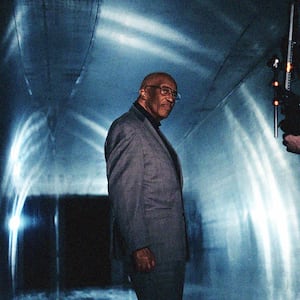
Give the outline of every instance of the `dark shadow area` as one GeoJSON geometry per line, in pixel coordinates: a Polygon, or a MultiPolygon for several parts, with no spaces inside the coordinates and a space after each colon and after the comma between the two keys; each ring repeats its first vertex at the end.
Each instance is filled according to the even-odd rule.
{"type": "Polygon", "coordinates": [[[75,196],[66,196],[61,203],[61,236],[60,238],[62,247],[63,269],[63,276],[62,281],[64,284],[65,288],[83,287],[90,286],[105,286],[111,283],[111,276],[110,272],[111,266],[109,255],[109,205],[108,198],[104,196],[102,197],[85,196],[81,197],[75,196]]]}
{"type": "Polygon", "coordinates": [[[18,250],[18,261],[17,286],[17,290],[39,290],[43,289],[50,290],[53,285],[54,287],[55,263],[55,227],[54,223],[55,207],[55,202],[53,198],[46,196],[41,196],[39,197],[30,197],[26,200],[23,211],[24,225],[24,229],[19,233],[18,250]]]}
{"type": "Polygon", "coordinates": [[[39,290],[47,291],[57,288],[57,281],[61,290],[74,288],[95,286],[102,287],[111,284],[111,263],[109,259],[109,205],[107,197],[93,196],[81,196],[76,195],[57,198],[48,196],[31,197],[26,200],[23,212],[27,225],[20,234],[18,266],[19,270],[18,291],[39,290]],[[57,232],[56,219],[60,219],[57,232]]]}
{"type": "Polygon", "coordinates": [[[1,222],[0,233],[0,284],[0,291],[1,299],[5,300],[7,299],[11,299],[11,281],[8,262],[8,254],[6,250],[8,247],[9,243],[8,239],[8,235],[6,221],[6,214],[5,216],[7,202],[5,198],[2,198],[0,202],[0,218],[1,222]]]}
{"type": "Polygon", "coordinates": [[[185,212],[186,212],[187,228],[189,247],[189,256],[186,269],[186,281],[192,284],[201,284],[205,281],[206,267],[204,261],[205,250],[203,246],[202,217],[197,207],[196,196],[191,192],[185,192],[184,196],[185,212]]]}

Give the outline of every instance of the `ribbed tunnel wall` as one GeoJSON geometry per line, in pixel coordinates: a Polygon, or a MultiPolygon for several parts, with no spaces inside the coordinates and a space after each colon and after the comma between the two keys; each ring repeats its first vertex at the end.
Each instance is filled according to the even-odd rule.
{"type": "MultiPolygon", "coordinates": [[[[300,206],[299,201],[300,156],[286,152],[281,143],[281,136],[277,140],[273,136],[273,124],[272,89],[270,85],[272,73],[266,66],[266,62],[269,57],[265,57],[227,97],[184,137],[176,148],[181,159],[184,173],[184,191],[187,214],[191,256],[187,269],[187,283],[186,288],[191,290],[191,294],[202,294],[204,299],[241,299],[270,300],[285,299],[294,300],[300,298],[299,278],[300,262],[300,206]]],[[[10,44],[17,45],[17,37],[14,33],[9,36],[10,41],[3,38],[1,52],[1,103],[1,160],[2,192],[0,206],[1,233],[0,272],[0,288],[1,296],[9,295],[14,287],[12,283],[25,286],[20,269],[16,269],[18,282],[13,282],[11,273],[14,269],[9,264],[10,258],[8,223],[15,194],[11,184],[12,173],[6,173],[11,146],[19,125],[31,115],[35,108],[30,99],[19,52],[7,49],[10,44]]],[[[38,141],[38,137],[49,133],[46,123],[37,132],[31,145],[38,141]]],[[[53,159],[52,145],[43,141],[41,149],[47,149],[47,159],[53,159]]],[[[55,289],[55,269],[54,269],[50,289],[55,289]]],[[[8,25],[11,12],[7,11],[7,20],[2,19],[2,23],[8,25]]],[[[186,76],[177,80],[184,82],[184,86],[189,87],[186,76]]],[[[75,99],[75,105],[82,109],[79,99],[75,99]]],[[[22,256],[22,246],[17,253],[22,256]]],[[[50,214],[55,215],[55,206],[50,214]]],[[[189,105],[187,101],[178,105],[189,105]]],[[[167,119],[163,125],[168,127],[167,119]]],[[[87,79],[95,76],[88,74],[87,79]]],[[[95,142],[100,143],[104,140],[100,139],[95,142]]],[[[52,260],[53,269],[56,261],[52,260]]],[[[105,74],[109,79],[111,74],[105,74]]],[[[84,89],[80,95],[84,95],[84,89]]]]}
{"type": "Polygon", "coordinates": [[[300,295],[298,276],[300,264],[299,253],[300,248],[299,181],[300,169],[299,156],[286,152],[282,144],[281,135],[277,140],[273,136],[273,124],[272,89],[268,88],[270,72],[263,64],[257,67],[241,85],[237,87],[209,117],[191,132],[180,146],[179,152],[183,160],[185,175],[185,191],[186,203],[189,213],[189,227],[192,240],[191,249],[192,258],[188,268],[192,271],[188,274],[190,282],[197,284],[200,280],[210,292],[214,291],[215,299],[298,299],[300,295]]]}

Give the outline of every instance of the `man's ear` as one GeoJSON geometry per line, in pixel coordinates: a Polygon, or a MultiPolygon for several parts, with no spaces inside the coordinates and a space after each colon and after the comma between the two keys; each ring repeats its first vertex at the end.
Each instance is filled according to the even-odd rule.
{"type": "Polygon", "coordinates": [[[147,97],[147,93],[145,89],[143,88],[139,90],[139,95],[141,99],[145,100],[147,97]]]}

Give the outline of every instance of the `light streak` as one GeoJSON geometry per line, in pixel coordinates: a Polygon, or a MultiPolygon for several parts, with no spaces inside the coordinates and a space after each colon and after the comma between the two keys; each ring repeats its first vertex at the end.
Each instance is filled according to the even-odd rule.
{"type": "MultiPolygon", "coordinates": [[[[276,272],[279,272],[276,268],[275,259],[279,257],[283,269],[282,284],[286,290],[287,299],[292,299],[291,292],[295,283],[295,277],[293,273],[292,255],[295,250],[293,245],[299,245],[299,225],[295,215],[289,213],[296,210],[295,203],[292,202],[293,196],[292,191],[287,192],[279,178],[276,177],[269,153],[273,154],[277,160],[279,169],[293,169],[288,166],[281,150],[282,145],[278,145],[277,140],[273,138],[272,130],[262,112],[256,103],[252,95],[243,84],[241,88],[245,100],[247,99],[247,109],[254,113],[258,128],[264,136],[255,139],[255,143],[250,135],[248,130],[244,129],[238,119],[226,105],[225,110],[225,114],[230,125],[234,129],[233,144],[239,149],[243,149],[240,154],[239,166],[245,168],[246,171],[245,176],[248,180],[248,185],[244,186],[246,195],[245,206],[251,219],[255,231],[256,241],[262,255],[264,269],[268,286],[270,299],[276,296],[276,272]],[[277,252],[275,256],[274,247],[277,252]]],[[[291,172],[285,175],[285,182],[288,182],[289,186],[296,186],[295,178],[291,172]]]]}
{"type": "Polygon", "coordinates": [[[125,12],[112,7],[103,6],[100,18],[112,21],[121,25],[121,26],[133,29],[144,34],[147,34],[166,41],[171,42],[181,47],[187,48],[189,50],[198,53],[213,53],[210,51],[216,52],[215,54],[217,55],[217,53],[214,49],[208,49],[202,45],[197,41],[190,38],[186,35],[179,32],[173,29],[168,26],[156,21],[151,20],[148,18],[143,17],[138,14],[131,13],[127,11],[125,12]]]}
{"type": "Polygon", "coordinates": [[[124,46],[134,48],[161,58],[178,65],[183,66],[196,73],[202,74],[210,74],[211,68],[205,68],[201,62],[197,61],[197,57],[199,57],[199,53],[208,55],[217,60],[221,54],[214,49],[209,49],[197,41],[161,22],[155,21],[141,16],[137,14],[104,5],[101,10],[100,21],[96,32],[96,36],[107,39],[119,43],[124,46]],[[184,55],[180,53],[185,50],[190,51],[190,55],[184,55]]]}
{"type": "Polygon", "coordinates": [[[103,138],[106,138],[107,133],[107,129],[101,126],[97,123],[86,117],[81,114],[74,111],[71,111],[70,114],[71,115],[78,121],[99,135],[103,138]]]}
{"type": "Polygon", "coordinates": [[[176,51],[171,48],[158,43],[148,41],[146,38],[139,37],[118,31],[114,31],[111,29],[102,27],[97,30],[97,35],[105,38],[119,43],[127,47],[129,47],[143,51],[164,59],[171,62],[185,67],[197,73],[202,74],[206,74],[208,75],[211,71],[206,68],[193,60],[182,55],[177,51],[176,51]]]}
{"type": "Polygon", "coordinates": [[[24,122],[20,122],[19,128],[17,130],[11,146],[10,157],[9,155],[6,171],[2,185],[3,193],[10,199],[9,203],[11,207],[10,215],[8,220],[9,240],[9,247],[8,251],[9,257],[9,262],[13,283],[16,275],[16,267],[18,246],[17,248],[19,230],[22,223],[22,211],[27,197],[34,183],[38,181],[43,171],[42,165],[44,161],[47,145],[47,134],[43,135],[43,129],[47,128],[47,124],[45,116],[42,114],[37,112],[30,115],[24,122]]]}

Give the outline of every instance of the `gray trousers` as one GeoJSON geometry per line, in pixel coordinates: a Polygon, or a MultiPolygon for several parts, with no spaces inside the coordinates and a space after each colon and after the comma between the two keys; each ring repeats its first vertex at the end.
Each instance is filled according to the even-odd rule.
{"type": "Polygon", "coordinates": [[[175,261],[162,264],[156,266],[153,271],[145,273],[139,272],[131,272],[130,276],[134,289],[139,300],[182,300],[183,295],[183,291],[185,271],[185,261],[175,261]]]}

